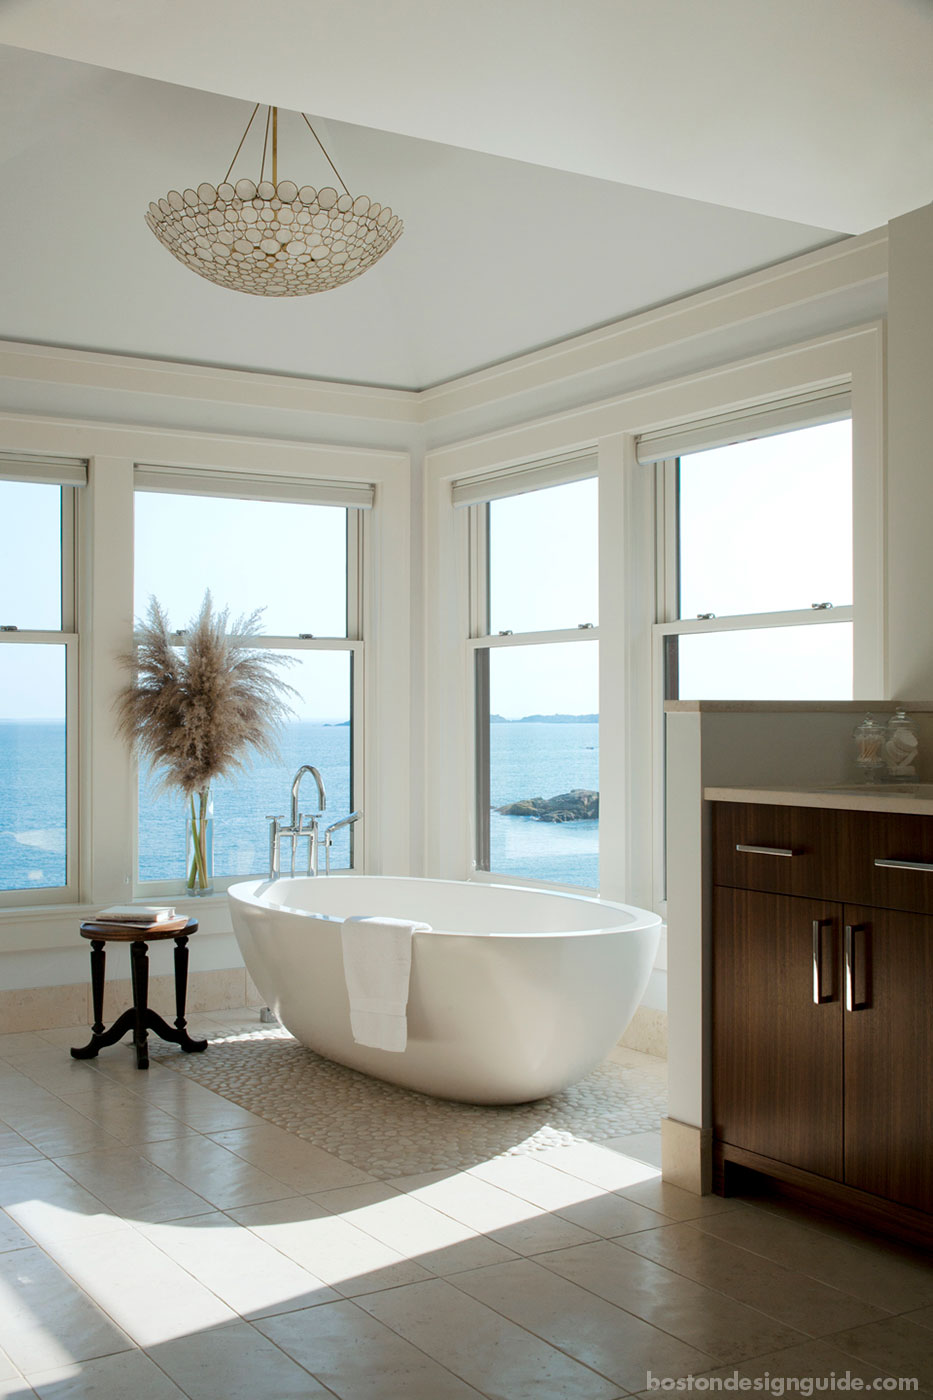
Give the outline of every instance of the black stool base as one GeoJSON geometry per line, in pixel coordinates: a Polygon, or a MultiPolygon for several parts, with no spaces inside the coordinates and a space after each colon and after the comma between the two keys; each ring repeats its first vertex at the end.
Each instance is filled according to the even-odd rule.
{"type": "MultiPolygon", "coordinates": [[[[92,1033],[92,1037],[86,1046],[71,1049],[71,1056],[77,1060],[95,1058],[100,1050],[117,1043],[130,1031],[134,1031],[134,1040],[137,1056],[137,1067],[141,1069],[148,1068],[149,1064],[147,1039],[140,1042],[136,1035],[137,1015],[135,1008],[128,1008],[109,1029],[100,1034],[92,1033]]],[[[208,1040],[194,1040],[185,1029],[171,1027],[159,1014],[147,1006],[145,1010],[144,1037],[148,1030],[154,1031],[163,1041],[178,1044],[185,1053],[200,1053],[207,1049],[208,1040]]]]}

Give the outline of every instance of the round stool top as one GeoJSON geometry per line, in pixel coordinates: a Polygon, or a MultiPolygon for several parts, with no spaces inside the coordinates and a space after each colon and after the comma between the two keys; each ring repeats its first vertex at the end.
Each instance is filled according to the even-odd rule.
{"type": "Polygon", "coordinates": [[[187,936],[196,932],[199,926],[196,919],[189,917],[181,927],[177,920],[170,921],[171,927],[166,928],[157,924],[134,927],[107,922],[101,923],[91,921],[81,922],[80,933],[83,938],[100,941],[147,942],[187,936]]]}

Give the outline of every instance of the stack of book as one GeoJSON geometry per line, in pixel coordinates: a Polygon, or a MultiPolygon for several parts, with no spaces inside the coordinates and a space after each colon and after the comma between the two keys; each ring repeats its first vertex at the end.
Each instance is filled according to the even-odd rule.
{"type": "Polygon", "coordinates": [[[183,928],[189,922],[185,914],[177,914],[174,906],[148,906],[135,904],[133,905],[113,905],[102,910],[92,919],[94,923],[138,930],[142,932],[166,931],[183,928]]]}

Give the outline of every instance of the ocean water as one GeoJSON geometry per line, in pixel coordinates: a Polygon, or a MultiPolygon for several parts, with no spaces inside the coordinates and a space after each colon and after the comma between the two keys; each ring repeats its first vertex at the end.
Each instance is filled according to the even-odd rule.
{"type": "MultiPolygon", "coordinates": [[[[496,808],[531,796],[550,797],[574,788],[598,789],[598,724],[510,724],[491,725],[490,794],[491,865],[495,873],[594,887],[598,885],[598,822],[548,823],[497,814],[496,808]]],[[[62,722],[0,722],[0,890],[57,887],[65,882],[65,727],[62,722]]],[[[268,868],[268,814],[288,816],[291,778],[302,763],[313,763],[321,771],[327,794],[326,816],[336,821],[350,812],[349,727],[300,721],[285,727],[281,742],[282,763],[260,763],[234,779],[215,782],[215,875],[224,876],[264,874],[268,868]]],[[[139,880],[179,879],[185,866],[185,807],[176,793],[157,794],[148,773],[140,777],[139,880]]],[[[336,837],[331,866],[346,869],[350,853],[349,832],[344,828],[336,837]]],[[[307,776],[301,789],[301,810],[316,809],[316,788],[307,776]]]]}

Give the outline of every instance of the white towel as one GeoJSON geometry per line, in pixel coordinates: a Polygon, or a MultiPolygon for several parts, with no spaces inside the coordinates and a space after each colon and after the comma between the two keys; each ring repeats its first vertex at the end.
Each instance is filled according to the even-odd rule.
{"type": "Polygon", "coordinates": [[[345,978],[350,1002],[351,1026],[355,1043],[395,1052],[405,1051],[407,1043],[407,1009],[411,963],[411,944],[413,932],[431,932],[428,924],[390,918],[366,916],[349,916],[342,924],[342,949],[345,978]]]}

